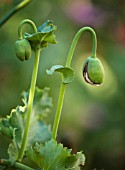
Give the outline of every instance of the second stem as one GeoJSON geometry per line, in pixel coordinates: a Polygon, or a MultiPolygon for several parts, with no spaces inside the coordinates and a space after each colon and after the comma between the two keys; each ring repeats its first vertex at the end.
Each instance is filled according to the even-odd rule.
{"type": "MultiPolygon", "coordinates": [[[[84,31],[89,31],[92,35],[92,55],[91,55],[94,59],[96,56],[97,42],[96,38],[96,34],[94,30],[92,28],[88,27],[84,27],[80,29],[75,36],[71,45],[67,58],[66,65],[64,66],[69,67],[70,67],[71,62],[75,48],[79,38],[84,31]]],[[[52,133],[52,137],[55,141],[56,139],[57,133],[60,119],[62,108],[63,102],[66,86],[66,84],[62,83],[61,85],[59,99],[58,98],[58,103],[56,112],[54,122],[52,133]]]]}
{"type": "Polygon", "coordinates": [[[57,110],[55,116],[54,125],[53,126],[52,137],[55,141],[56,140],[57,132],[60,119],[62,107],[63,106],[63,102],[66,86],[66,84],[62,83],[61,85],[59,98],[58,101],[57,110]]]}
{"type": "Polygon", "coordinates": [[[34,97],[35,89],[36,82],[38,69],[40,54],[40,49],[37,49],[35,55],[33,71],[32,76],[31,85],[29,95],[27,110],[26,124],[23,137],[22,143],[20,151],[18,158],[18,161],[21,161],[23,157],[26,145],[26,141],[27,141],[28,134],[30,123],[31,114],[32,110],[33,102],[34,97]]]}

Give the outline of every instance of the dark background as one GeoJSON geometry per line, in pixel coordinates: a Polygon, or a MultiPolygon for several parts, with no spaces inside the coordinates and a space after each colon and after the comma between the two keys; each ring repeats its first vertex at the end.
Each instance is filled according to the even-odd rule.
{"type": "MultiPolygon", "coordinates": [[[[51,19],[58,28],[56,32],[57,45],[49,45],[47,49],[42,49],[37,82],[37,85],[42,88],[48,85],[51,89],[50,93],[53,98],[53,107],[52,112],[49,116],[49,123],[53,122],[59,91],[61,79],[59,74],[55,74],[51,77],[46,75],[46,69],[49,69],[52,65],[59,64],[64,65],[65,63],[69,48],[76,32],[83,26],[89,26],[93,27],[97,34],[98,42],[98,46],[97,55],[104,65],[105,73],[104,83],[98,87],[92,86],[84,82],[82,75],[82,66],[85,58],[91,55],[91,37],[89,33],[84,33],[80,39],[77,45],[72,62],[72,68],[74,68],[76,74],[75,81],[71,84],[67,86],[61,120],[59,128],[58,137],[59,141],[63,142],[65,146],[72,146],[74,152],[82,150],[85,154],[86,158],[86,164],[83,170],[125,170],[125,1],[121,0],[60,0],[33,0],[30,4],[10,18],[0,29],[0,117],[4,116],[10,113],[11,109],[16,107],[19,104],[21,104],[21,91],[29,89],[33,63],[33,56],[29,61],[21,62],[15,57],[14,44],[17,38],[17,33],[18,25],[22,20],[27,18],[33,20],[38,27],[45,21],[51,19]]],[[[1,18],[19,2],[18,0],[0,0],[0,16],[1,18]]],[[[5,148],[6,147],[5,140],[0,135],[0,156],[3,155],[6,157],[5,148]]],[[[27,32],[30,31],[30,27],[26,27],[27,32]]]]}

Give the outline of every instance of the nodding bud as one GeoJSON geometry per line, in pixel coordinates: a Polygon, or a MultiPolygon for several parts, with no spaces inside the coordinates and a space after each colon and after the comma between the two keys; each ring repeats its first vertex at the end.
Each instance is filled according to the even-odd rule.
{"type": "Polygon", "coordinates": [[[84,63],[83,68],[83,76],[86,82],[92,85],[99,85],[103,82],[104,76],[104,70],[102,65],[99,59],[97,58],[88,57],[84,63]]]}
{"type": "Polygon", "coordinates": [[[32,49],[31,51],[31,46],[28,40],[24,39],[19,39],[21,40],[17,40],[15,44],[15,49],[16,55],[18,58],[18,59],[22,61],[27,60],[31,57],[31,53],[32,49]]]}

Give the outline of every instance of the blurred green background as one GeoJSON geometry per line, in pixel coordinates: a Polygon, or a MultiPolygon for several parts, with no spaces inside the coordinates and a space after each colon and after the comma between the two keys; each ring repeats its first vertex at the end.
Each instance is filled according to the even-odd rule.
{"type": "MultiPolygon", "coordinates": [[[[90,26],[94,28],[97,34],[98,42],[98,48],[97,53],[104,66],[105,72],[105,79],[103,84],[98,87],[92,86],[84,82],[82,75],[82,66],[85,58],[91,55],[91,37],[88,32],[84,33],[80,39],[77,45],[72,62],[72,68],[74,68],[76,74],[75,81],[71,84],[67,86],[64,103],[58,135],[58,140],[68,147],[73,147],[73,152],[83,150],[86,157],[86,162],[84,170],[125,170],[125,1],[123,0],[65,0],[33,0],[30,4],[10,18],[0,29],[0,117],[4,116],[10,113],[11,109],[16,107],[19,104],[21,104],[21,91],[29,89],[33,63],[33,57],[29,60],[25,62],[21,62],[16,58],[14,50],[14,44],[17,38],[17,31],[18,25],[22,20],[27,18],[33,20],[38,27],[45,21],[51,19],[58,28],[56,32],[56,38],[59,44],[53,45],[49,45],[46,49],[42,49],[37,82],[37,85],[42,88],[48,85],[51,89],[50,94],[53,98],[53,106],[52,111],[49,116],[49,123],[53,122],[60,87],[61,79],[58,73],[52,76],[48,76],[45,69],[49,69],[52,65],[59,64],[64,65],[66,61],[66,57],[70,46],[76,32],[83,26],[90,26]]],[[[0,0],[0,19],[20,1],[18,0],[0,0]]],[[[2,154],[6,157],[5,149],[7,146],[6,139],[0,136],[0,158],[2,154]],[[5,144],[3,146],[3,140],[5,144]]],[[[27,32],[30,31],[30,27],[26,27],[27,32]]]]}

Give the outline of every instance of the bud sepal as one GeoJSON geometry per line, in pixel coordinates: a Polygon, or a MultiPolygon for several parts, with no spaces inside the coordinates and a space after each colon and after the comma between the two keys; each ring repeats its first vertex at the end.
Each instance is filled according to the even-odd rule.
{"type": "Polygon", "coordinates": [[[18,59],[22,61],[27,60],[31,57],[31,51],[32,53],[31,46],[28,40],[24,39],[20,39],[16,41],[15,46],[15,51],[16,55],[18,58],[18,59]]]}
{"type": "Polygon", "coordinates": [[[87,58],[84,63],[83,68],[83,76],[86,82],[93,85],[99,85],[103,82],[104,76],[104,69],[101,62],[98,58],[94,58],[90,56],[90,57],[87,58]]]}

